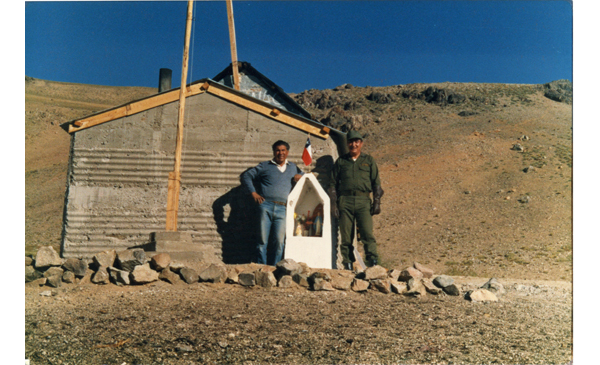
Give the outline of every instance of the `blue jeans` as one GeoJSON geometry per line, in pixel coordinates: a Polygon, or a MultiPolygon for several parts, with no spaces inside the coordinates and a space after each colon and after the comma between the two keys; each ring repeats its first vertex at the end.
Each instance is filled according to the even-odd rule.
{"type": "Polygon", "coordinates": [[[262,264],[267,264],[273,266],[277,263],[282,260],[284,247],[286,220],[286,206],[276,204],[270,201],[265,201],[258,206],[260,224],[259,241],[257,247],[258,248],[257,263],[262,264]],[[267,254],[267,247],[275,249],[267,254]]]}

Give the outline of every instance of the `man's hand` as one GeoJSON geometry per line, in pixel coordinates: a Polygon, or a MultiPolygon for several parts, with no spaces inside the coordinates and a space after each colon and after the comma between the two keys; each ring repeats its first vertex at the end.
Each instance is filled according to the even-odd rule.
{"type": "Polygon", "coordinates": [[[266,199],[257,193],[256,192],[252,192],[251,194],[253,199],[258,205],[262,204],[265,200],[266,199]]]}
{"type": "Polygon", "coordinates": [[[380,200],[374,200],[371,209],[371,215],[377,215],[381,213],[380,202],[380,200]]]}
{"type": "Polygon", "coordinates": [[[376,215],[381,213],[381,209],[380,205],[381,197],[383,196],[384,192],[381,186],[376,186],[374,187],[373,196],[373,203],[371,209],[371,215],[376,215]]]}
{"type": "Polygon", "coordinates": [[[301,174],[296,174],[295,176],[294,174],[293,180],[294,182],[298,182],[299,180],[302,176],[301,174]]]}

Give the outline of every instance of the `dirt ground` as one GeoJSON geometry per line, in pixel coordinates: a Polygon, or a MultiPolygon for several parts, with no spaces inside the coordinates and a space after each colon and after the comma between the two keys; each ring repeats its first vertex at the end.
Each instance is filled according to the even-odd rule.
{"type": "MultiPolygon", "coordinates": [[[[247,288],[237,284],[185,283],[174,285],[164,282],[135,286],[65,284],[56,290],[46,287],[26,289],[25,356],[34,364],[486,364],[565,364],[572,360],[572,291],[570,283],[551,281],[500,280],[506,291],[498,302],[476,303],[465,300],[462,296],[434,295],[418,298],[375,292],[357,293],[350,291],[310,291],[300,287],[286,289],[257,287],[247,288]]],[[[463,292],[486,283],[486,278],[454,277],[463,292]]]]}

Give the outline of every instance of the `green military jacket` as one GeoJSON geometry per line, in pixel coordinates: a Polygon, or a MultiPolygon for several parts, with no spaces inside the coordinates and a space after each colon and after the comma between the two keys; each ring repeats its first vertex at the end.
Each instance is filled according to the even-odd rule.
{"type": "Polygon", "coordinates": [[[337,159],[331,172],[330,187],[335,187],[339,194],[343,196],[345,192],[363,192],[367,193],[373,191],[375,186],[380,186],[381,184],[377,165],[373,157],[365,153],[361,153],[357,160],[353,161],[349,154],[346,154],[337,159]]]}

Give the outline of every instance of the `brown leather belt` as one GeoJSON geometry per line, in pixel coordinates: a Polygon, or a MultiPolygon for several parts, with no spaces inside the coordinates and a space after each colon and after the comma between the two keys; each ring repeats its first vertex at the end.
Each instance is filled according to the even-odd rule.
{"type": "Polygon", "coordinates": [[[340,194],[340,196],[364,196],[368,197],[370,196],[370,192],[356,191],[341,191],[340,194]]]}
{"type": "Polygon", "coordinates": [[[288,205],[284,202],[274,201],[271,201],[275,204],[284,206],[288,205]]]}

